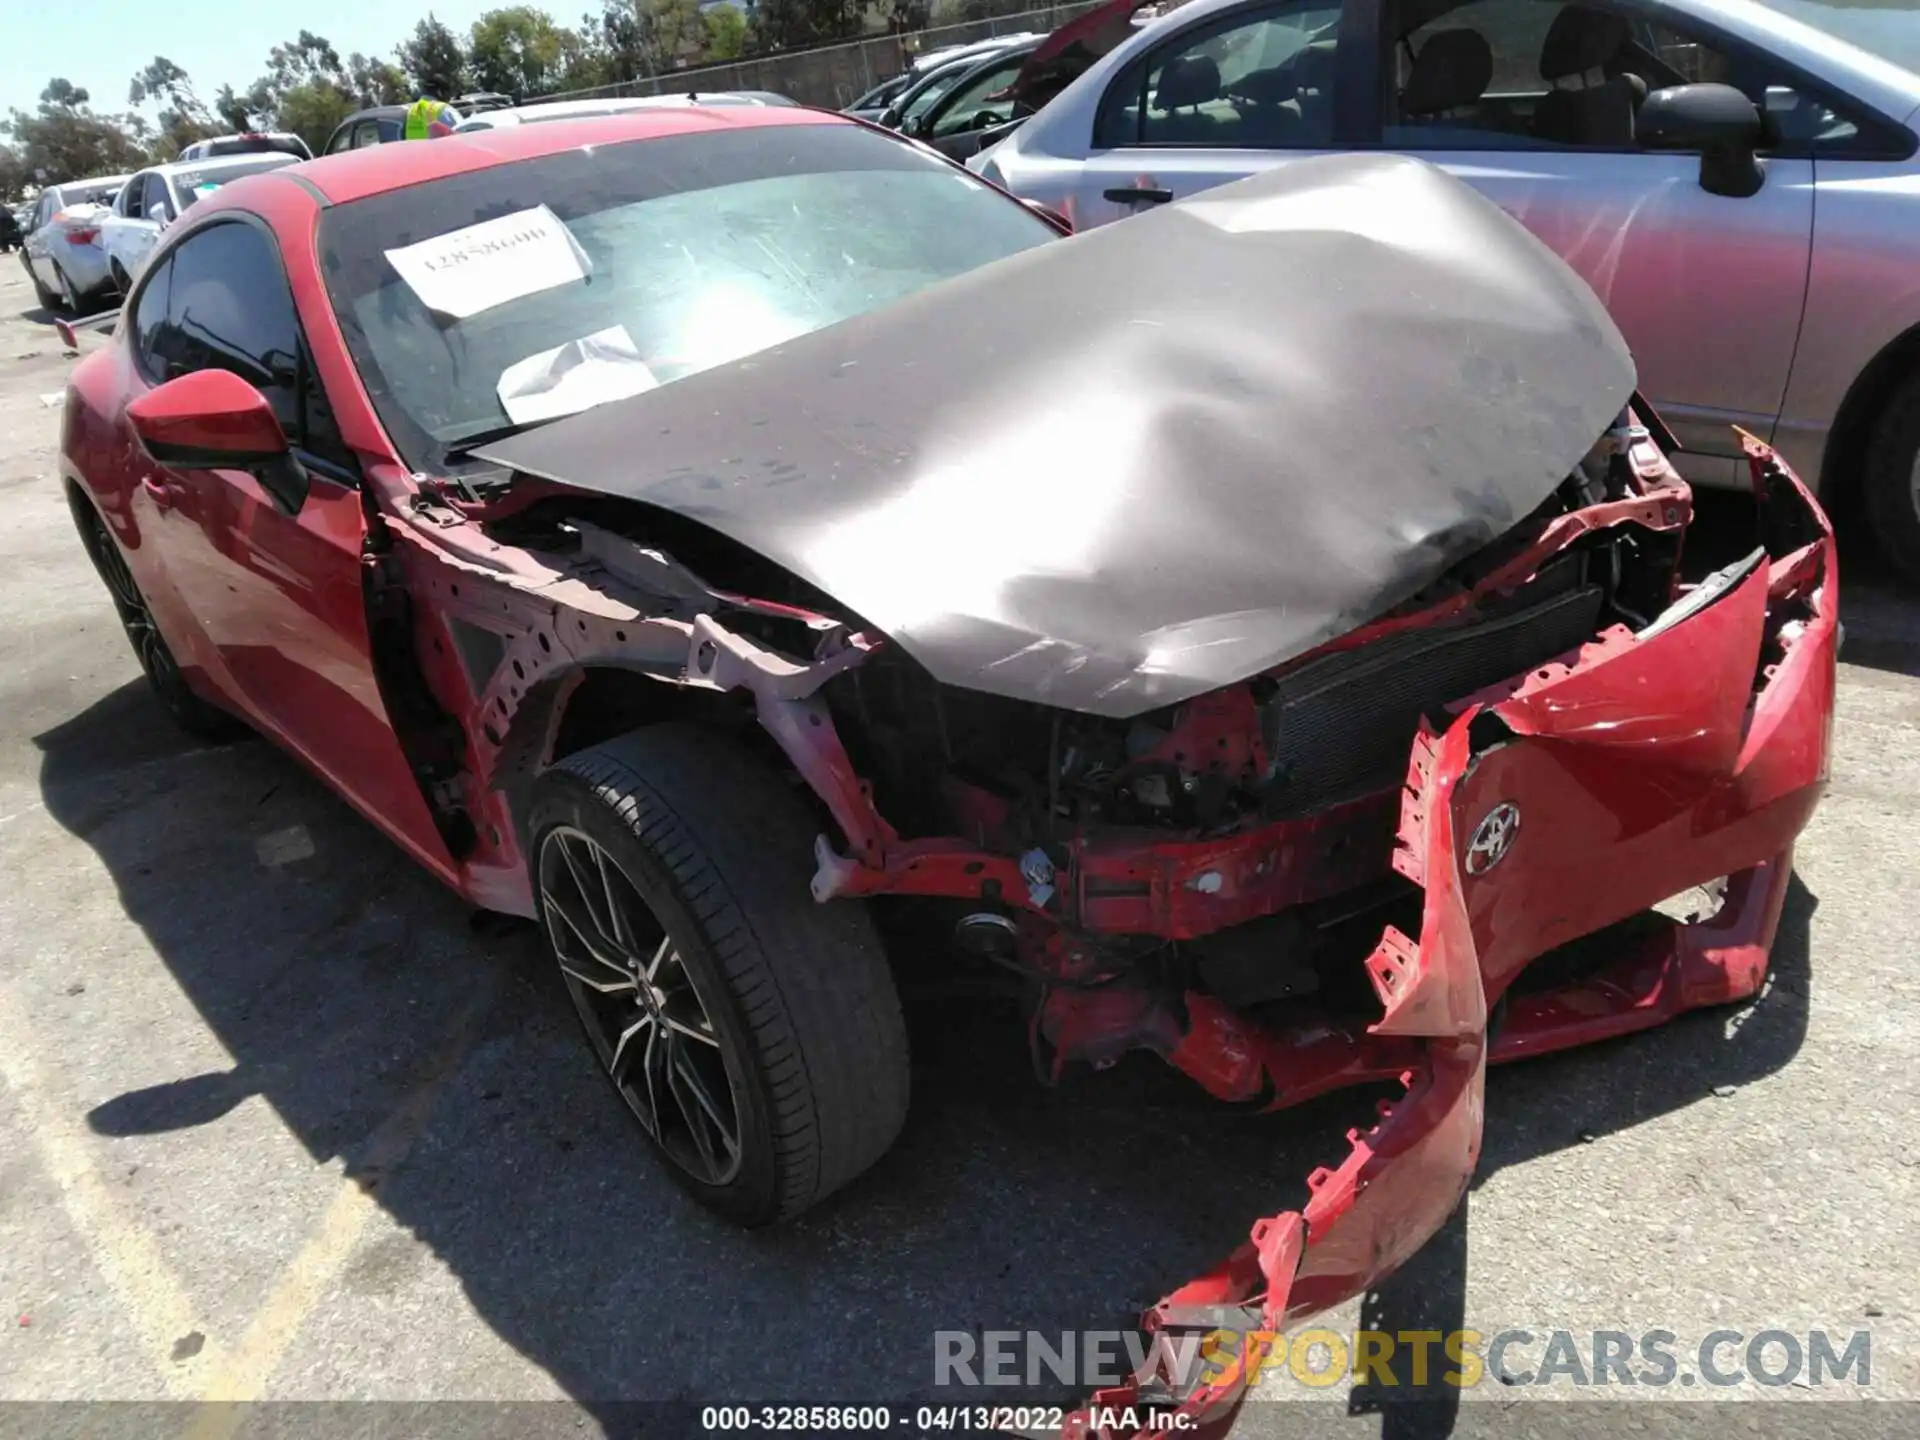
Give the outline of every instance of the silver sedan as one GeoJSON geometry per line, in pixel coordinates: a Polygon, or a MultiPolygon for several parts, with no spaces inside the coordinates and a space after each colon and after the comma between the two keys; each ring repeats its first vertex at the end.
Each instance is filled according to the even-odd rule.
{"type": "Polygon", "coordinates": [[[42,190],[25,225],[22,259],[40,302],[46,309],[64,308],[79,314],[112,289],[105,250],[101,243],[101,221],[128,178],[122,175],[64,183],[42,190]]]}
{"type": "Polygon", "coordinates": [[[1312,153],[1379,148],[1419,155],[1461,176],[1524,223],[1590,281],[1633,346],[1643,389],[1687,449],[1683,471],[1703,484],[1744,484],[1733,425],[1767,438],[1831,501],[1858,490],[1884,549],[1910,577],[1920,573],[1920,0],[1768,0],[1193,0],[1116,44],[1011,137],[970,162],[979,172],[1085,228],[1312,153]]]}

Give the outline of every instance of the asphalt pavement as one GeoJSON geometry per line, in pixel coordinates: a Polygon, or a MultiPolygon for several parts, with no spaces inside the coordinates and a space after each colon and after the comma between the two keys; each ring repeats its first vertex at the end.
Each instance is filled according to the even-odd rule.
{"type": "MultiPolygon", "coordinates": [[[[1041,1087],[1015,1013],[989,998],[923,997],[913,1005],[914,1105],[899,1145],[869,1176],[812,1214],[774,1232],[740,1233],[696,1208],[653,1165],[592,1063],[531,929],[484,925],[290,759],[258,740],[209,749],[177,734],[154,703],[75,534],[56,479],[57,397],[70,364],[13,256],[0,259],[0,1303],[0,1401],[63,1404],[0,1407],[0,1432],[99,1433],[110,1413],[139,1433],[227,1437],[392,1422],[382,1433],[660,1433],[658,1403],[964,1403],[1065,1398],[1060,1391],[935,1391],[935,1332],[1107,1330],[1229,1250],[1253,1218],[1299,1202],[1306,1172],[1340,1157],[1353,1096],[1266,1118],[1222,1111],[1150,1060],[1041,1087]],[[437,1402],[430,1408],[233,1409],[261,1401],[437,1402]],[[78,1402],[155,1402],[109,1413],[78,1402]]],[[[1519,1369],[1541,1371],[1550,1332],[1673,1332],[1684,1370],[1711,1331],[1752,1335],[1871,1334],[1871,1381],[1667,1385],[1485,1384],[1400,1405],[1379,1386],[1262,1384],[1238,1434],[1913,1433],[1920,1409],[1792,1402],[1920,1399],[1920,968],[1920,600],[1885,583],[1850,538],[1833,786],[1803,840],[1769,985],[1757,1004],[1494,1074],[1488,1088],[1484,1163],[1460,1216],[1380,1294],[1329,1318],[1332,1330],[1529,1332],[1519,1369]]]]}

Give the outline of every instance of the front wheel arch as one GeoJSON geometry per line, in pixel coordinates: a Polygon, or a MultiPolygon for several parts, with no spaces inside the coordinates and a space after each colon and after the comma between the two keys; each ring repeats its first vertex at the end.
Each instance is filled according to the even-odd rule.
{"type": "Polygon", "coordinates": [[[1920,324],[1916,324],[1887,343],[1856,376],[1838,409],[1824,449],[1816,491],[1828,512],[1858,504],[1863,487],[1864,469],[1873,432],[1886,407],[1908,377],[1920,373],[1920,324]]]}

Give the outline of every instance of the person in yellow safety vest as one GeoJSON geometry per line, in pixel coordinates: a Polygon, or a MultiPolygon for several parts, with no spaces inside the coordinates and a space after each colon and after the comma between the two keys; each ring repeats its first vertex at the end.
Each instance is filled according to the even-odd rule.
{"type": "Polygon", "coordinates": [[[407,109],[402,138],[407,141],[443,137],[451,134],[462,118],[453,107],[435,99],[420,98],[407,109]]]}

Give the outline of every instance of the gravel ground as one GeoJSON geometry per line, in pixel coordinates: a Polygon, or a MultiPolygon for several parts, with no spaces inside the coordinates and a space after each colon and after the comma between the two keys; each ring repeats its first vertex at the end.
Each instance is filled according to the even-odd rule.
{"type": "MultiPolygon", "coordinates": [[[[789,1228],[742,1235],[694,1208],[652,1166],[596,1073],[526,928],[493,935],[295,764],[258,741],[209,750],[182,739],[148,698],[105,595],[77,544],[53,471],[65,357],[11,257],[0,274],[0,925],[0,1400],[168,1402],[167,1408],[0,1407],[0,1431],[100,1434],[117,1415],[129,1433],[584,1433],[684,1427],[689,1416],[622,1402],[981,1400],[982,1391],[932,1392],[934,1330],[1109,1328],[1228,1249],[1252,1217],[1294,1202],[1305,1171],[1337,1154],[1350,1097],[1259,1120],[1220,1113],[1149,1062],[1040,1089],[1011,1015],[982,1000],[916,1004],[914,1110],[899,1146],[864,1182],[789,1228]],[[228,1409],[205,1401],[476,1401],[471,1406],[228,1409]]],[[[1770,986],[1757,1004],[1493,1076],[1481,1173],[1456,1222],[1380,1294],[1331,1318],[1333,1328],[1531,1330],[1515,1368],[1539,1367],[1549,1331],[1673,1331],[1684,1372],[1709,1331],[1871,1331],[1871,1398],[1920,1396],[1919,986],[1906,930],[1920,887],[1920,606],[1882,583],[1850,581],[1833,786],[1802,843],[1770,986]]],[[[1855,1384],[1664,1388],[1663,1402],[1733,1394],[1740,1409],[1650,1402],[1648,1388],[1484,1384],[1399,1405],[1379,1389],[1307,1388],[1282,1379],[1262,1389],[1236,1434],[1896,1433],[1920,1428],[1912,1407],[1783,1404],[1863,1394],[1855,1384]]]]}

